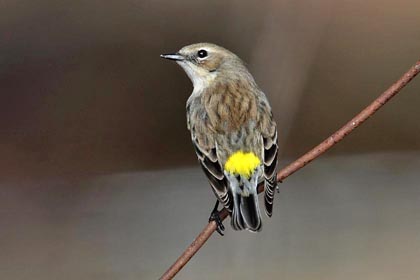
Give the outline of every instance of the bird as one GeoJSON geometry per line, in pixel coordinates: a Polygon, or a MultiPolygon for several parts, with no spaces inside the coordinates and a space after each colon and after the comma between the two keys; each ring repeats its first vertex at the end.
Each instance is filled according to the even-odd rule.
{"type": "Polygon", "coordinates": [[[187,125],[198,160],[208,180],[217,199],[208,221],[215,221],[217,226],[216,230],[222,236],[225,229],[218,213],[219,203],[228,210],[231,220],[231,225],[234,230],[247,230],[251,232],[259,232],[262,228],[262,221],[258,199],[258,184],[264,182],[265,191],[264,196],[265,213],[268,217],[272,217],[275,188],[278,190],[276,175],[278,153],[277,132],[277,126],[273,116],[271,107],[266,96],[258,86],[242,60],[232,52],[220,46],[210,43],[198,43],[184,46],[176,53],[161,54],[162,58],[173,60],[183,68],[193,85],[193,90],[186,103],[187,125]]]}

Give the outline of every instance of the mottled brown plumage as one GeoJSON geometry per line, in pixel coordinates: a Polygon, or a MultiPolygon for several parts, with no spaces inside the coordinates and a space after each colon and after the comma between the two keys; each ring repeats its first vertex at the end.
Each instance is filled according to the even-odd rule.
{"type": "Polygon", "coordinates": [[[202,166],[218,199],[232,214],[232,227],[237,230],[246,229],[258,232],[261,228],[261,223],[256,188],[259,181],[264,180],[266,185],[265,200],[266,213],[271,217],[274,192],[276,186],[275,173],[277,161],[277,132],[270,106],[264,94],[258,87],[241,60],[233,53],[221,47],[207,43],[201,43],[184,47],[176,54],[166,55],[166,58],[175,59],[184,69],[192,81],[195,89],[187,102],[187,123],[197,155],[202,166]],[[251,176],[236,173],[235,164],[241,165],[242,169],[247,167],[247,162],[233,162],[233,170],[227,170],[226,163],[237,152],[242,152],[242,157],[236,157],[245,160],[254,155],[260,163],[256,167],[252,164],[251,176]]]}

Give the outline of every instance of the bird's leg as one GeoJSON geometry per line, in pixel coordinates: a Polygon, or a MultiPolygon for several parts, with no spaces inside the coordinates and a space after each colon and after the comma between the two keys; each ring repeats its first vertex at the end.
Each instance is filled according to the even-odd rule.
{"type": "Polygon", "coordinates": [[[209,222],[214,221],[215,221],[217,226],[216,231],[222,236],[224,236],[223,232],[225,229],[224,224],[223,226],[222,220],[219,214],[218,208],[219,202],[219,200],[217,200],[215,205],[213,209],[209,218],[209,222]]]}

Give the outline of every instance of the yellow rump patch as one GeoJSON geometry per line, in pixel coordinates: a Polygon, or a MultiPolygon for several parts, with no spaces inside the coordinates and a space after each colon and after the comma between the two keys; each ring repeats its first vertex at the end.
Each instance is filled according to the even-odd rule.
{"type": "Polygon", "coordinates": [[[255,154],[251,152],[245,153],[242,151],[237,151],[229,157],[224,167],[225,170],[232,174],[239,175],[241,175],[245,177],[250,178],[252,173],[260,164],[261,163],[259,159],[255,154]]]}

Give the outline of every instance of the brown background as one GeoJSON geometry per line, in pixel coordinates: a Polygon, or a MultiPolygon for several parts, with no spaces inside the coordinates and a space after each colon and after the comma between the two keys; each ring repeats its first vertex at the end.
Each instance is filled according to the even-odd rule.
{"type": "MultiPolygon", "coordinates": [[[[372,100],[417,59],[420,46],[419,1],[405,1],[397,5],[390,1],[284,1],[263,2],[223,1],[202,2],[192,1],[105,1],[36,1],[2,1],[0,24],[1,42],[0,108],[1,150],[0,167],[2,175],[88,173],[102,173],[196,164],[185,122],[185,102],[192,89],[190,81],[179,67],[159,58],[160,53],[174,51],[187,44],[202,41],[214,42],[233,50],[246,61],[260,86],[269,96],[278,122],[283,156],[293,157],[305,151],[338,127],[372,100]]],[[[420,148],[420,129],[418,120],[419,86],[414,82],[405,93],[331,153],[365,152],[387,150],[416,150],[420,148]]]]}

